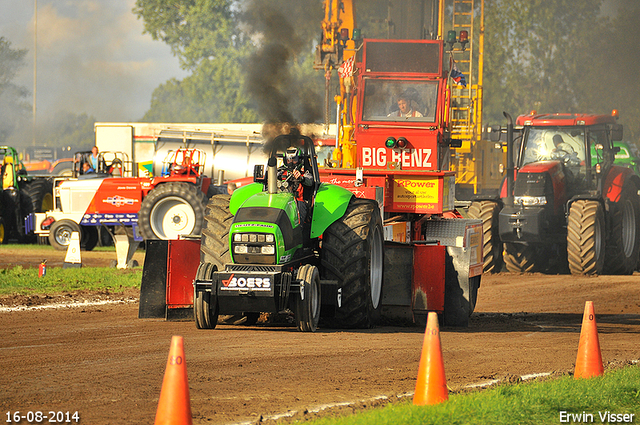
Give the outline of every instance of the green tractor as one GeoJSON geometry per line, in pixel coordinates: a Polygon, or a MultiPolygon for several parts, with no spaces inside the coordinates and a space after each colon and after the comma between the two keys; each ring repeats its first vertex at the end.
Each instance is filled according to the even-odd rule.
{"type": "Polygon", "coordinates": [[[262,165],[256,166],[253,183],[238,189],[231,195],[217,195],[211,198],[206,209],[201,244],[201,262],[194,281],[194,315],[197,328],[214,329],[221,315],[243,315],[250,321],[256,321],[260,313],[282,313],[293,318],[300,331],[315,332],[322,316],[323,324],[330,327],[357,328],[373,327],[381,314],[384,253],[382,219],[377,201],[357,198],[347,189],[320,181],[314,145],[309,137],[298,135],[281,135],[272,140],[266,173],[262,165]],[[288,161],[292,147],[299,161],[288,161]]]}
{"type": "Polygon", "coordinates": [[[2,191],[0,201],[0,243],[7,243],[11,238],[21,242],[36,242],[35,234],[26,232],[25,220],[31,213],[44,212],[53,209],[53,187],[51,178],[42,176],[29,176],[25,167],[19,158],[18,152],[12,147],[0,146],[0,158],[2,181],[2,191]]]}

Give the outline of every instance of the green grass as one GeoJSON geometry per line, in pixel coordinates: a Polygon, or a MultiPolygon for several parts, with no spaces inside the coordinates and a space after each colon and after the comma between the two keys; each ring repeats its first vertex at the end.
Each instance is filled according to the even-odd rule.
{"type": "Polygon", "coordinates": [[[58,267],[48,267],[46,275],[42,278],[38,278],[38,268],[29,268],[25,269],[20,266],[8,269],[0,269],[0,295],[30,295],[41,294],[54,295],[79,290],[121,292],[126,288],[139,288],[142,274],[142,268],[130,269],[120,269],[100,267],[69,268],[65,269],[58,267]]]}
{"type": "MultiPolygon", "coordinates": [[[[33,251],[41,251],[43,252],[52,251],[56,250],[52,246],[48,245],[26,244],[8,244],[0,246],[0,253],[4,249],[19,249],[33,251]]],[[[91,251],[104,252],[115,252],[115,246],[107,246],[105,247],[96,247],[91,251]]]]}
{"type": "Polygon", "coordinates": [[[342,425],[387,424],[426,425],[431,424],[542,424],[577,423],[591,423],[591,421],[581,421],[565,416],[565,421],[561,422],[560,412],[579,414],[585,413],[593,415],[593,423],[609,423],[601,420],[599,413],[609,412],[613,414],[634,414],[632,423],[640,423],[640,366],[630,366],[624,368],[606,372],[602,377],[576,380],[569,376],[541,382],[522,383],[517,385],[504,385],[478,392],[450,396],[447,402],[433,406],[415,406],[409,401],[388,405],[382,408],[355,415],[338,418],[327,417],[304,423],[316,425],[338,424],[342,425]]]}

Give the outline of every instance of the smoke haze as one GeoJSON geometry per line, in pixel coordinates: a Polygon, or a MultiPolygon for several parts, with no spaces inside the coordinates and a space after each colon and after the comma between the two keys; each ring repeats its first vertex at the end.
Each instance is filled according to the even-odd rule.
{"type": "MultiPolygon", "coordinates": [[[[68,0],[64,1],[40,0],[38,4],[37,23],[37,118],[39,123],[51,118],[57,111],[64,110],[78,114],[86,113],[101,121],[135,121],[140,119],[149,107],[152,91],[162,83],[173,77],[182,78],[188,74],[179,68],[178,59],[172,55],[168,46],[159,41],[153,41],[149,35],[142,35],[143,23],[131,12],[136,0],[68,0]]],[[[24,66],[14,82],[30,91],[28,102],[32,103],[33,81],[33,70],[34,2],[22,1],[0,0],[0,35],[11,41],[13,49],[28,49],[24,66]]]]}

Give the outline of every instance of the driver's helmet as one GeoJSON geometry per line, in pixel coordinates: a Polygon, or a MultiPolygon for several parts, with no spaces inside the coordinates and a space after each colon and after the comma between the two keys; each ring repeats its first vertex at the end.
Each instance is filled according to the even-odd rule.
{"type": "Polygon", "coordinates": [[[301,155],[301,151],[298,148],[294,147],[290,147],[286,150],[284,158],[284,164],[288,167],[294,167],[298,165],[300,160],[301,155]]]}

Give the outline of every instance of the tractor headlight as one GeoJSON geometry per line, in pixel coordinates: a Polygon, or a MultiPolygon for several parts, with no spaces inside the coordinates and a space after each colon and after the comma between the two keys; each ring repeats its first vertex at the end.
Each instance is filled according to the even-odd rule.
{"type": "Polygon", "coordinates": [[[524,206],[541,206],[547,204],[547,200],[545,196],[514,196],[514,200],[516,204],[520,204],[524,206]]]}
{"type": "Polygon", "coordinates": [[[274,244],[275,238],[273,234],[259,233],[235,233],[233,236],[233,254],[252,254],[275,255],[276,251],[276,248],[274,244]]]}
{"type": "Polygon", "coordinates": [[[261,253],[267,255],[271,255],[275,254],[275,246],[273,245],[266,245],[261,247],[261,253]]]}

